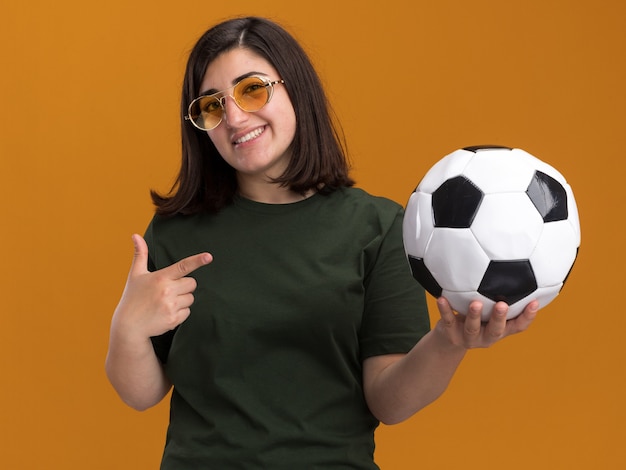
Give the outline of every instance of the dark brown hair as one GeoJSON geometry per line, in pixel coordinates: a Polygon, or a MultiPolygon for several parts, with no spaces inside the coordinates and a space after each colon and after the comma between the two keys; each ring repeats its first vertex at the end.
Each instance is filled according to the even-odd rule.
{"type": "Polygon", "coordinates": [[[274,181],[300,194],[314,189],[326,194],[340,187],[352,186],[354,182],[350,177],[344,139],[337,124],[331,117],[331,110],[319,78],[307,55],[295,39],[279,25],[267,19],[255,17],[247,17],[228,20],[209,29],[199,40],[190,53],[184,79],[181,102],[182,158],[180,170],[173,187],[167,196],[151,191],[153,201],[159,215],[191,214],[203,212],[216,212],[231,202],[237,191],[237,182],[234,169],[224,161],[212,143],[207,133],[198,129],[184,119],[189,103],[199,95],[200,87],[208,65],[222,53],[238,47],[246,48],[264,58],[274,67],[285,82],[285,86],[295,111],[297,124],[294,139],[291,144],[292,157],[286,171],[274,181]]]}

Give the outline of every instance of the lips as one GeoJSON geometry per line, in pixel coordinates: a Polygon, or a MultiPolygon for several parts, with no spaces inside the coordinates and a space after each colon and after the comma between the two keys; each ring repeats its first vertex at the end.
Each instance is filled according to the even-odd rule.
{"type": "Polygon", "coordinates": [[[233,144],[237,145],[240,144],[247,142],[256,138],[264,132],[265,128],[266,127],[261,127],[249,132],[233,141],[233,144]]]}

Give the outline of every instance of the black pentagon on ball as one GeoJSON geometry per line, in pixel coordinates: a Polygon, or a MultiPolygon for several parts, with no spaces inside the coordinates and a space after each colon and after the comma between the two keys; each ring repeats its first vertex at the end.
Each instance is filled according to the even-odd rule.
{"type": "Polygon", "coordinates": [[[464,147],[463,150],[469,151],[475,153],[476,153],[483,150],[512,150],[512,148],[504,146],[496,145],[476,145],[478,146],[474,146],[464,147]]]}
{"type": "Polygon", "coordinates": [[[511,305],[534,292],[537,288],[537,282],[529,260],[517,260],[513,261],[491,261],[487,268],[477,292],[494,301],[503,301],[511,305]]]}
{"type": "Polygon", "coordinates": [[[423,259],[409,255],[408,256],[408,260],[413,276],[429,294],[437,298],[441,296],[443,290],[425,265],[423,259]]]}
{"type": "Polygon", "coordinates": [[[568,219],[568,207],[567,194],[565,188],[556,180],[550,176],[540,171],[536,171],[526,191],[526,193],[543,218],[544,222],[550,222],[568,219]]]}
{"type": "Polygon", "coordinates": [[[432,194],[432,206],[434,222],[435,227],[462,228],[469,228],[474,219],[483,198],[483,192],[470,180],[463,176],[457,176],[447,180],[438,187],[432,194]]]}
{"type": "Polygon", "coordinates": [[[574,260],[574,261],[563,281],[561,289],[562,290],[566,283],[573,269],[575,263],[578,257],[579,249],[580,249],[579,246],[576,250],[576,254],[574,260]]]}

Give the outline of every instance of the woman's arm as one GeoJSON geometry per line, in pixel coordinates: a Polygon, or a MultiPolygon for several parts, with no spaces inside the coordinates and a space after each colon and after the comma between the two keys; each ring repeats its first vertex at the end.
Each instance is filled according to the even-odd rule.
{"type": "Polygon", "coordinates": [[[143,411],[159,403],[172,387],[165,375],[163,368],[154,351],[150,338],[134,338],[124,332],[124,328],[114,318],[112,322],[108,353],[106,358],[105,369],[109,380],[122,400],[128,405],[136,410],[143,411]]]}
{"type": "Polygon", "coordinates": [[[151,273],[147,268],[148,248],[143,238],[134,234],[135,253],[126,285],[121,299],[114,313],[111,325],[109,348],[105,365],[107,375],[111,383],[124,402],[135,409],[144,410],[158,403],[168,392],[171,386],[155,353],[150,338],[164,333],[173,329],[187,319],[190,313],[190,308],[194,300],[193,293],[196,287],[196,281],[187,275],[195,270],[211,262],[211,254],[203,253],[188,257],[170,266],[151,273]]]}
{"type": "Polygon", "coordinates": [[[422,338],[408,354],[375,356],[365,360],[363,373],[365,396],[371,411],[382,423],[394,424],[405,420],[435,400],[444,392],[468,349],[488,347],[505,337],[526,330],[535,318],[539,303],[534,301],[529,304],[521,315],[507,322],[506,317],[508,306],[502,302],[497,303],[488,323],[481,324],[482,303],[472,302],[467,316],[455,314],[446,300],[440,297],[437,302],[441,317],[434,329],[422,338]]]}

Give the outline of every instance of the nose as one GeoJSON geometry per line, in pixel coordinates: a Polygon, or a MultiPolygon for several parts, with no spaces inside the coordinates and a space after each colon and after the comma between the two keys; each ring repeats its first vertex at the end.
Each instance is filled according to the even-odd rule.
{"type": "Polygon", "coordinates": [[[242,123],[248,119],[248,112],[242,110],[237,104],[232,96],[228,95],[222,98],[223,115],[223,119],[229,127],[234,128],[240,127],[242,123]]]}

